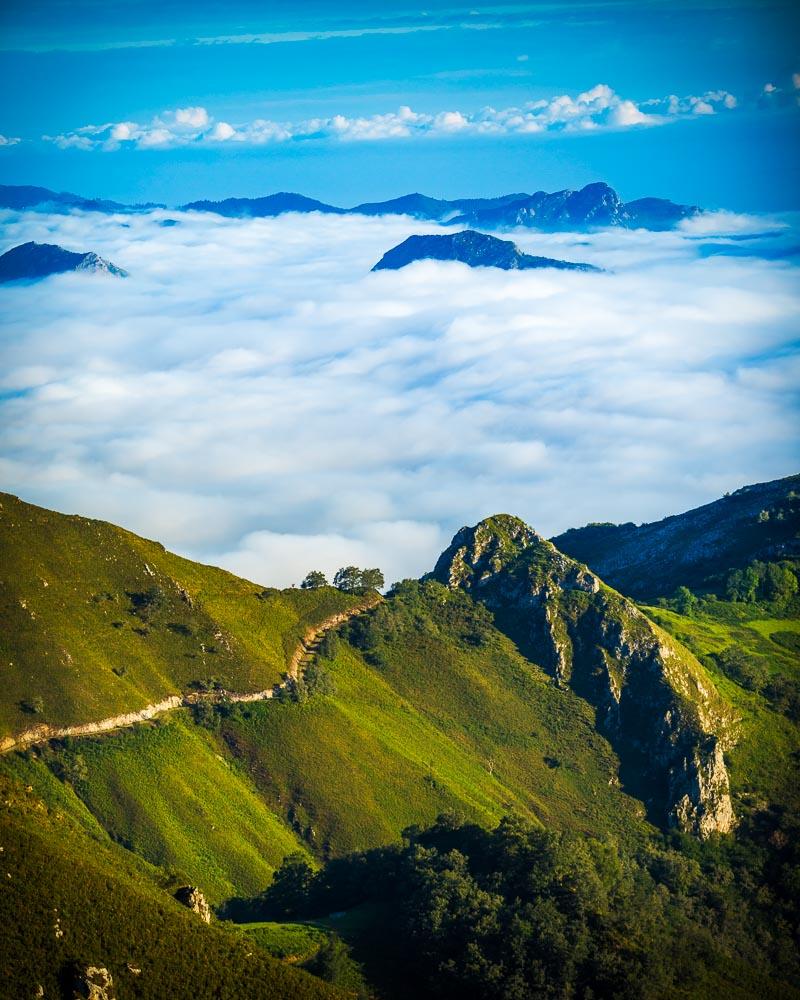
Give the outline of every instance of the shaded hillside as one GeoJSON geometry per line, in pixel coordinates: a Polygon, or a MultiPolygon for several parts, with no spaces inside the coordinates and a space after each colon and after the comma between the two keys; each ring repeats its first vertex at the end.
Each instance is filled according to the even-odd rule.
{"type": "Polygon", "coordinates": [[[724,595],[729,571],[746,567],[755,560],[768,561],[800,559],[800,476],[796,475],[784,479],[748,486],[707,505],[648,524],[592,524],[568,531],[551,539],[560,550],[584,563],[615,588],[637,599],[648,600],[671,595],[681,585],[700,591],[713,591],[724,595]]]}
{"type": "Polygon", "coordinates": [[[91,967],[105,969],[112,978],[116,996],[154,1000],[192,995],[200,1000],[235,1000],[244,996],[258,1000],[320,1000],[343,995],[318,980],[269,958],[234,932],[206,924],[172,898],[170,881],[110,842],[91,835],[72,818],[65,803],[52,795],[48,802],[24,787],[0,777],[3,805],[0,815],[0,839],[3,861],[3,891],[0,895],[0,918],[3,928],[0,955],[3,972],[3,996],[72,996],[75,979],[91,967]]]}

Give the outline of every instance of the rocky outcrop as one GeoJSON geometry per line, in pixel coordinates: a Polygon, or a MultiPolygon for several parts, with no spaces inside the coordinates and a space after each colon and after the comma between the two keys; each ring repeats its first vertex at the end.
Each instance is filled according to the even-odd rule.
{"type": "Polygon", "coordinates": [[[494,611],[497,624],[517,641],[523,652],[549,672],[558,686],[570,687],[596,707],[598,725],[616,748],[622,763],[621,770],[663,823],[703,837],[715,832],[728,833],[735,823],[723,753],[732,740],[734,716],[694,657],[655,625],[629,601],[605,585],[595,574],[560,551],[517,518],[500,515],[458,532],[431,575],[449,587],[461,587],[494,611]]]}
{"type": "Polygon", "coordinates": [[[684,758],[680,765],[674,768],[670,776],[672,797],[674,804],[671,819],[673,826],[704,838],[715,832],[728,832],[736,823],[729,792],[729,782],[720,741],[711,736],[705,746],[696,747],[692,754],[684,758]]]}
{"type": "Polygon", "coordinates": [[[188,885],[178,889],[175,893],[175,897],[180,903],[188,908],[198,915],[205,923],[211,923],[212,915],[211,909],[203,893],[198,887],[188,885]]]}
{"type": "Polygon", "coordinates": [[[78,969],[75,974],[72,994],[73,1000],[115,1000],[112,975],[105,967],[87,966],[78,969]]]}

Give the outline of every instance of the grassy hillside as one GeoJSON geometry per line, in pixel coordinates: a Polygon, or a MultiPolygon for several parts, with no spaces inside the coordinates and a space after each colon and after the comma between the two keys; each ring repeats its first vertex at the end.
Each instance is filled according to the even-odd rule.
{"type": "Polygon", "coordinates": [[[111,973],[117,996],[157,1000],[185,996],[231,1000],[243,997],[264,1000],[316,1000],[344,996],[320,981],[276,961],[234,931],[203,924],[196,915],[182,907],[136,866],[130,854],[91,838],[68,814],[5,778],[0,778],[0,845],[2,849],[3,890],[0,894],[0,920],[3,930],[0,946],[4,996],[35,997],[40,986],[45,997],[70,995],[73,972],[91,965],[104,967],[111,973]]]}
{"type": "Polygon", "coordinates": [[[70,785],[102,828],[118,842],[165,871],[179,873],[180,880],[199,885],[213,904],[233,895],[257,892],[269,883],[273,871],[287,854],[303,849],[289,828],[268,809],[248,778],[224,756],[208,732],[193,724],[185,711],[157,724],[139,726],[99,739],[68,740],[66,747],[39,751],[39,759],[70,785]]]}
{"type": "Polygon", "coordinates": [[[492,626],[487,614],[466,595],[431,584],[408,584],[374,611],[352,623],[348,641],[341,639],[325,665],[335,693],[299,704],[267,703],[238,707],[221,722],[221,736],[247,766],[267,801],[287,818],[318,854],[325,856],[396,840],[405,825],[429,823],[443,810],[452,810],[488,826],[509,811],[554,827],[631,834],[644,810],[616,787],[617,759],[607,742],[595,732],[593,710],[573,693],[556,690],[542,671],[521,656],[511,641],[492,626]]]}
{"type": "Polygon", "coordinates": [[[353,603],[354,599],[332,588],[309,591],[264,589],[219,569],[199,565],[169,553],[164,548],[107,523],[50,512],[1,493],[0,498],[0,663],[4,693],[0,703],[0,735],[17,732],[41,722],[60,725],[88,722],[134,710],[213,679],[232,691],[255,691],[277,683],[303,630],[353,603]]]}
{"type": "Polygon", "coordinates": [[[791,608],[776,618],[774,608],[713,600],[700,601],[689,614],[681,614],[671,607],[650,607],[645,609],[652,618],[701,658],[723,696],[733,705],[740,719],[738,743],[728,753],[732,790],[738,799],[738,811],[746,813],[769,803],[800,813],[800,776],[797,771],[800,754],[800,620],[791,608]]]}

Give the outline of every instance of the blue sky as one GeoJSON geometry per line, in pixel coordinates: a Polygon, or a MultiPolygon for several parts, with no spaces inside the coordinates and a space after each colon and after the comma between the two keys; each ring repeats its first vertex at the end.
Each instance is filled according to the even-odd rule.
{"type": "Polygon", "coordinates": [[[0,182],[31,183],[124,200],[153,199],[173,204],[203,196],[254,195],[288,188],[343,205],[415,190],[450,197],[570,187],[605,178],[627,198],[654,194],[711,207],[746,211],[800,209],[799,17],[787,3],[514,3],[495,5],[324,3],[207,3],[21,2],[10,0],[0,14],[0,86],[8,99],[0,116],[0,182]]]}

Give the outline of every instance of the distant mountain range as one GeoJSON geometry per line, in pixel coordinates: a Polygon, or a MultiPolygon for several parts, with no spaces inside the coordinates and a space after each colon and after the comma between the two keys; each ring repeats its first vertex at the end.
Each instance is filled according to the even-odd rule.
{"type": "MultiPolygon", "coordinates": [[[[583,229],[608,226],[664,230],[672,228],[682,220],[701,213],[700,208],[651,197],[624,203],[610,185],[598,181],[577,191],[514,193],[491,198],[440,200],[416,192],[385,201],[359,204],[352,208],[342,208],[294,193],[280,192],[257,198],[230,198],[219,201],[199,200],[179,206],[182,211],[206,211],[233,218],[274,217],[288,212],[337,214],[357,214],[369,216],[404,215],[430,222],[463,224],[482,228],[525,227],[540,229],[583,229]]],[[[99,199],[88,199],[68,193],[57,193],[41,187],[0,185],[0,208],[19,210],[34,208],[54,211],[76,209],[109,213],[134,213],[165,207],[159,204],[128,205],[99,199]]]]}
{"type": "Polygon", "coordinates": [[[624,204],[616,192],[605,183],[593,183],[578,191],[565,190],[549,194],[542,191],[497,205],[484,207],[474,206],[451,221],[489,228],[511,226],[523,226],[541,229],[564,229],[614,226],[655,230],[671,229],[683,219],[699,214],[700,209],[694,206],[679,205],[664,199],[646,198],[624,204]]]}
{"type": "Polygon", "coordinates": [[[14,210],[37,209],[53,211],[77,209],[84,211],[96,211],[106,213],[130,213],[141,212],[167,207],[156,203],[145,203],[134,205],[128,205],[105,199],[89,199],[67,192],[55,192],[42,187],[23,185],[0,185],[0,207],[14,210]]]}
{"type": "Polygon", "coordinates": [[[600,270],[592,265],[530,255],[523,252],[513,242],[470,230],[466,230],[458,233],[445,235],[414,235],[388,251],[371,270],[375,271],[388,269],[398,270],[415,261],[427,259],[462,262],[472,267],[493,267],[506,270],[552,268],[565,270],[596,271],[600,270]]]}
{"type": "Polygon", "coordinates": [[[128,272],[92,252],[72,252],[57,245],[28,242],[11,249],[0,256],[0,283],[22,280],[37,280],[51,275],[73,271],[96,271],[104,272],[120,277],[126,277],[128,272]]]}

